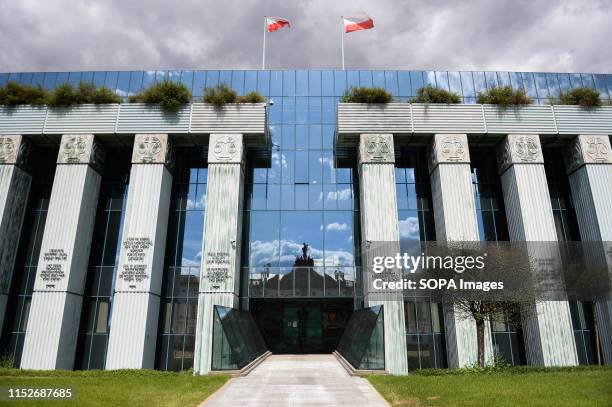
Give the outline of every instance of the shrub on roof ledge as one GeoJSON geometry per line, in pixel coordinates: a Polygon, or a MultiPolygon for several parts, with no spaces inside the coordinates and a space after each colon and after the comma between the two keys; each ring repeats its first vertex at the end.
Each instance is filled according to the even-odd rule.
{"type": "Polygon", "coordinates": [[[352,87],[347,89],[341,98],[340,101],[344,103],[357,103],[380,104],[385,104],[391,102],[393,98],[391,94],[383,88],[377,87],[352,87]]]}
{"type": "Polygon", "coordinates": [[[423,103],[430,104],[428,103],[439,104],[456,104],[461,103],[461,97],[457,94],[444,89],[438,88],[431,85],[426,86],[421,88],[417,90],[417,95],[409,101],[416,103],[423,103]]]}
{"type": "Polygon", "coordinates": [[[187,87],[184,84],[172,81],[165,81],[156,83],[136,94],[129,97],[129,102],[134,103],[140,103],[159,104],[163,109],[170,110],[177,110],[183,105],[190,103],[192,99],[191,93],[187,87]]]}
{"type": "Polygon", "coordinates": [[[477,93],[477,103],[482,104],[489,104],[498,105],[504,107],[523,105],[528,105],[533,103],[533,99],[526,94],[525,90],[521,88],[517,89],[514,89],[510,86],[503,86],[501,87],[491,87],[485,91],[477,93]]]}
{"type": "Polygon", "coordinates": [[[211,104],[219,108],[229,103],[262,103],[266,100],[262,95],[254,91],[242,96],[239,95],[225,83],[221,83],[214,87],[206,87],[204,90],[203,102],[211,104]]]}
{"type": "Polygon", "coordinates": [[[602,102],[600,92],[594,89],[586,87],[578,87],[566,92],[561,92],[558,98],[552,98],[551,102],[556,104],[567,105],[578,105],[584,107],[598,107],[602,105],[602,102]]]}
{"type": "Polygon", "coordinates": [[[47,103],[48,99],[48,92],[39,85],[35,86],[27,85],[12,81],[9,81],[4,87],[0,87],[0,105],[12,106],[21,105],[43,105],[47,103]]]}
{"type": "Polygon", "coordinates": [[[238,96],[237,101],[239,103],[261,103],[265,102],[265,98],[259,93],[255,91],[252,91],[242,96],[238,96]]]}

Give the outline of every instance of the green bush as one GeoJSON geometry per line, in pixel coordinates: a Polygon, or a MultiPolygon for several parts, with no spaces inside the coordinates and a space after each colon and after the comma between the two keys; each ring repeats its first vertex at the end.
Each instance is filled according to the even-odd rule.
{"type": "Polygon", "coordinates": [[[584,107],[597,107],[602,105],[602,102],[600,94],[597,90],[586,87],[578,87],[566,92],[561,92],[558,98],[553,98],[553,103],[565,105],[578,105],[584,107]]]}
{"type": "Polygon", "coordinates": [[[94,104],[117,103],[121,103],[121,98],[114,92],[108,88],[104,87],[96,88],[93,84],[80,82],[76,90],[69,83],[65,83],[58,86],[51,92],[48,103],[51,106],[69,106],[81,104],[94,104]]]}
{"type": "Polygon", "coordinates": [[[488,104],[499,105],[503,107],[522,105],[528,105],[533,103],[533,99],[527,95],[524,89],[514,89],[510,86],[504,86],[500,87],[493,87],[483,92],[479,92],[477,96],[477,102],[481,104],[488,104]]]}
{"type": "Polygon", "coordinates": [[[76,103],[76,95],[72,85],[68,83],[64,83],[57,86],[51,93],[48,102],[49,106],[70,106],[76,103]]]}
{"type": "Polygon", "coordinates": [[[0,105],[14,106],[19,105],[42,105],[47,103],[49,97],[48,92],[39,85],[37,86],[24,85],[10,80],[5,86],[0,88],[0,105]]]}
{"type": "Polygon", "coordinates": [[[229,103],[237,103],[238,99],[238,94],[225,83],[221,83],[214,87],[206,87],[204,90],[203,102],[211,104],[217,107],[221,107],[229,103]]]}
{"type": "Polygon", "coordinates": [[[134,103],[143,103],[158,104],[163,108],[169,110],[176,110],[183,105],[191,102],[192,96],[190,91],[184,84],[171,81],[164,81],[155,84],[137,94],[133,95],[129,97],[129,102],[134,103]]]}
{"type": "Polygon", "coordinates": [[[106,87],[102,87],[96,88],[93,84],[81,82],[78,86],[75,93],[76,100],[76,104],[98,104],[121,103],[121,97],[117,93],[106,87]]]}
{"type": "Polygon", "coordinates": [[[358,103],[381,104],[385,104],[391,102],[393,98],[391,94],[383,88],[375,87],[353,87],[346,90],[340,101],[344,103],[358,103]]]}
{"type": "Polygon", "coordinates": [[[417,90],[417,97],[412,98],[411,102],[416,103],[423,103],[446,104],[456,104],[461,103],[461,98],[458,94],[439,88],[428,85],[424,87],[417,90]]]}
{"type": "Polygon", "coordinates": [[[260,94],[258,92],[252,91],[254,92],[250,92],[243,96],[239,96],[237,99],[238,104],[239,103],[261,103],[265,102],[265,98],[260,94]]]}

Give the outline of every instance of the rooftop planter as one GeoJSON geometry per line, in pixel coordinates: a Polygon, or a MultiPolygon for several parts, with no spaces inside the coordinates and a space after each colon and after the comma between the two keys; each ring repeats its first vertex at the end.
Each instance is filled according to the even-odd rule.
{"type": "Polygon", "coordinates": [[[529,105],[517,107],[502,107],[494,105],[464,104],[428,104],[406,103],[370,104],[340,103],[338,107],[337,134],[337,146],[353,144],[355,136],[364,133],[387,133],[411,135],[416,134],[457,133],[487,134],[531,133],[557,135],[594,134],[612,134],[612,105],[588,109],[578,106],[556,105],[529,105]]]}
{"type": "Polygon", "coordinates": [[[226,133],[242,133],[250,136],[254,143],[265,143],[266,115],[265,103],[228,104],[222,107],[218,107],[203,103],[195,103],[184,105],[175,110],[169,111],[159,105],[139,103],[123,104],[77,105],[69,107],[54,107],[21,105],[12,107],[0,106],[0,134],[71,134],[82,133],[105,134],[128,134],[152,132],[193,134],[226,133]]]}

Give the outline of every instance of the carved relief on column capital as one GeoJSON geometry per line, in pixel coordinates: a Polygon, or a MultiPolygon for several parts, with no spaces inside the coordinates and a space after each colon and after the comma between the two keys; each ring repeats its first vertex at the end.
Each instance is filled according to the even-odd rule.
{"type": "Polygon", "coordinates": [[[83,134],[79,135],[63,135],[61,141],[57,164],[81,164],[90,165],[95,169],[100,172],[103,168],[105,157],[105,151],[102,145],[96,141],[94,135],[90,134],[83,134]]]}
{"type": "Polygon", "coordinates": [[[172,166],[174,162],[174,151],[168,135],[166,134],[136,134],[134,142],[132,160],[132,164],[163,164],[168,166],[172,166]]]}
{"type": "Polygon", "coordinates": [[[20,135],[0,135],[0,165],[16,165],[23,168],[27,167],[29,163],[30,149],[30,143],[20,135]]]}
{"type": "Polygon", "coordinates": [[[208,153],[208,163],[239,164],[244,163],[244,151],[243,134],[210,134],[208,153]]]}
{"type": "Polygon", "coordinates": [[[569,146],[564,150],[565,165],[568,174],[573,172],[585,164],[612,164],[612,155],[609,137],[605,135],[580,135],[573,139],[569,146]]]}
{"type": "Polygon", "coordinates": [[[393,139],[393,134],[361,134],[359,145],[359,164],[370,163],[384,163],[391,164],[395,163],[395,157],[393,139]]]}
{"type": "Polygon", "coordinates": [[[435,134],[429,147],[428,162],[429,172],[432,172],[438,164],[449,163],[470,163],[468,143],[466,134],[435,134]]]}
{"type": "Polygon", "coordinates": [[[528,135],[510,134],[499,144],[497,151],[497,159],[500,173],[504,172],[506,169],[515,164],[544,164],[542,151],[538,135],[528,135]]]}

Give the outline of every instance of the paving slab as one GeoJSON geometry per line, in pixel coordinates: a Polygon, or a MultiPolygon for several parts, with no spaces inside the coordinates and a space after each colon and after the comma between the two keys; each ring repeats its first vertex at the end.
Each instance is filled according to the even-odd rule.
{"type": "Polygon", "coordinates": [[[277,407],[293,406],[297,407],[316,406],[330,407],[334,406],[351,407],[365,406],[372,407],[389,407],[387,403],[365,378],[350,376],[333,355],[271,355],[247,376],[234,378],[208,399],[200,406],[211,407],[239,406],[260,407],[277,407]]]}

